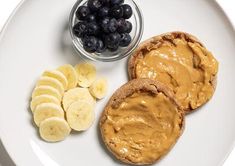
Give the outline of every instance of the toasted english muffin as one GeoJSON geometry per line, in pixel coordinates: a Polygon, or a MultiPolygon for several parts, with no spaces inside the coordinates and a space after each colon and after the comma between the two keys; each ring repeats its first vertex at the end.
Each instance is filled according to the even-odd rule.
{"type": "Polygon", "coordinates": [[[153,37],[143,42],[136,50],[130,58],[128,64],[129,79],[142,78],[147,78],[159,81],[169,88],[173,91],[176,99],[183,108],[186,114],[201,106],[211,99],[214,93],[216,85],[216,77],[218,70],[218,62],[213,56],[197,38],[190,34],[182,32],[170,32],[157,36],[153,37]]]}
{"type": "Polygon", "coordinates": [[[101,116],[99,126],[100,124],[100,129],[103,140],[109,151],[118,159],[125,163],[137,165],[142,165],[155,163],[157,161],[169,152],[183,132],[184,126],[184,113],[174,98],[174,94],[166,87],[157,81],[149,79],[134,79],[119,88],[110,99],[105,108],[101,116]]]}

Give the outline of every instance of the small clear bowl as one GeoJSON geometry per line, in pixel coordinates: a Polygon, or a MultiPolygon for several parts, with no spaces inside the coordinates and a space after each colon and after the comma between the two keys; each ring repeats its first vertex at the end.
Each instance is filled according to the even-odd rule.
{"type": "Polygon", "coordinates": [[[85,57],[95,61],[99,61],[106,62],[116,61],[128,56],[133,52],[138,45],[141,39],[143,32],[143,28],[144,28],[142,12],[141,11],[137,4],[132,0],[125,0],[124,4],[128,4],[132,7],[133,13],[132,18],[128,19],[132,24],[132,30],[130,34],[132,38],[132,40],[130,44],[126,47],[119,47],[118,51],[113,52],[109,51],[108,50],[102,53],[90,53],[84,50],[82,43],[80,38],[76,37],[73,33],[73,26],[79,21],[76,17],[75,13],[77,10],[79,6],[86,5],[87,1],[88,0],[77,0],[71,11],[69,21],[69,28],[72,39],[73,45],[78,54],[85,56],[85,57]]]}

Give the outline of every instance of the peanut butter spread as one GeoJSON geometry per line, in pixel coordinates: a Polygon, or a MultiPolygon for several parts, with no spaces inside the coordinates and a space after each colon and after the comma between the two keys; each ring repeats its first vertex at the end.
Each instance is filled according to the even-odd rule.
{"type": "Polygon", "coordinates": [[[113,107],[109,107],[105,114],[105,120],[102,124],[101,127],[103,138],[111,151],[117,156],[131,163],[145,164],[151,163],[155,161],[168,152],[170,148],[174,145],[181,132],[182,118],[176,105],[173,104],[172,101],[161,92],[157,94],[152,94],[145,92],[136,92],[128,97],[124,99],[124,101],[114,108],[113,107]]]}
{"type": "Polygon", "coordinates": [[[138,78],[148,78],[157,80],[163,83],[174,91],[176,98],[180,103],[184,109],[194,109],[200,106],[206,102],[212,97],[214,90],[213,84],[213,80],[218,70],[218,63],[211,53],[199,44],[200,43],[194,42],[194,43],[187,41],[183,38],[175,38],[177,39],[167,40],[163,41],[159,47],[153,48],[145,54],[143,58],[138,60],[135,70],[136,76],[138,78]]]}

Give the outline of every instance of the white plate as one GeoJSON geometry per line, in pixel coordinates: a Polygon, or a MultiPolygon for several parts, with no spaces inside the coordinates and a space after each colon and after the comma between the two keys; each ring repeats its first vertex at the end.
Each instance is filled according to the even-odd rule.
{"type": "MultiPolygon", "coordinates": [[[[72,6],[75,2],[74,0],[39,0],[37,1],[25,0],[18,8],[2,32],[0,44],[0,136],[3,143],[16,164],[20,166],[27,166],[31,165],[38,166],[42,165],[46,166],[83,165],[89,166],[94,165],[120,165],[120,163],[113,159],[107,152],[98,136],[99,131],[97,125],[99,116],[105,104],[115,89],[127,81],[126,64],[127,59],[118,62],[110,63],[95,63],[98,68],[98,73],[107,77],[109,81],[110,85],[108,97],[98,103],[96,110],[96,121],[92,128],[85,132],[78,134],[72,134],[63,142],[51,144],[43,142],[38,136],[37,131],[32,124],[32,116],[28,109],[29,101],[32,89],[36,81],[44,69],[52,69],[62,64],[69,63],[74,64],[81,61],[71,47],[71,42],[67,27],[69,13],[72,6]]],[[[220,62],[217,90],[212,100],[198,111],[192,114],[187,116],[185,132],[171,152],[162,160],[155,165],[162,166],[221,166],[225,158],[233,146],[235,138],[235,112],[234,110],[235,78],[233,73],[235,64],[235,38],[233,29],[228,20],[224,15],[220,8],[212,0],[136,0],[142,9],[145,20],[145,27],[143,40],[157,34],[169,31],[178,30],[189,32],[199,37],[220,62]]]]}

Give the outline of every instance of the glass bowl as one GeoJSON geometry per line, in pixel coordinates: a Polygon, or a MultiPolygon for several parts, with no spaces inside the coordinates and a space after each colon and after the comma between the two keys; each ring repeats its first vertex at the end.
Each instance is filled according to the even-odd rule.
{"type": "Polygon", "coordinates": [[[75,12],[77,11],[78,7],[86,4],[88,0],[77,0],[71,11],[69,21],[69,28],[74,48],[78,53],[78,54],[95,61],[99,61],[106,62],[116,61],[128,56],[133,52],[138,45],[141,39],[143,32],[144,25],[143,24],[143,18],[142,13],[140,9],[136,3],[132,0],[125,0],[124,4],[128,4],[132,7],[133,13],[132,18],[128,19],[132,24],[132,30],[130,34],[132,38],[132,40],[130,44],[126,47],[119,47],[118,51],[113,52],[109,51],[108,50],[102,53],[90,53],[84,50],[82,43],[80,38],[76,37],[73,33],[73,26],[79,21],[76,17],[75,12]]]}

